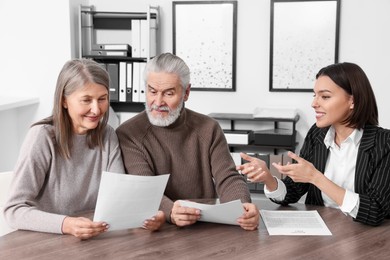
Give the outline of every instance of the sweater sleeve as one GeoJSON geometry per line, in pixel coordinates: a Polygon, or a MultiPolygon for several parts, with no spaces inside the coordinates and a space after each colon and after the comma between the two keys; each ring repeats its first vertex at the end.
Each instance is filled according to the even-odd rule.
{"type": "Polygon", "coordinates": [[[4,208],[4,215],[7,222],[12,228],[54,233],[62,233],[61,229],[64,215],[54,214],[42,211],[37,208],[37,203],[36,198],[40,196],[40,191],[45,181],[46,174],[51,166],[52,155],[55,148],[49,132],[45,126],[39,125],[31,128],[27,134],[24,142],[21,148],[19,157],[15,167],[13,180],[11,184],[9,196],[4,208]]]}
{"type": "Polygon", "coordinates": [[[217,193],[219,197],[221,202],[226,202],[238,199],[244,203],[251,202],[251,199],[248,187],[244,178],[236,171],[236,167],[234,161],[231,157],[226,139],[222,130],[217,123],[214,128],[214,135],[211,147],[210,148],[210,163],[217,193]]]}
{"type": "Polygon", "coordinates": [[[107,136],[105,145],[107,150],[108,150],[108,164],[106,168],[106,170],[110,172],[121,173],[125,173],[125,171],[122,158],[121,151],[119,144],[118,138],[115,132],[112,127],[108,126],[107,127],[107,136]]]}

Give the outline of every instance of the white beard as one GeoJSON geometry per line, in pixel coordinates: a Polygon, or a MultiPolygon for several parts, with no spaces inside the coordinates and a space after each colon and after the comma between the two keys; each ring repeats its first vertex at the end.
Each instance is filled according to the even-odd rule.
{"type": "Polygon", "coordinates": [[[157,126],[161,127],[165,127],[170,125],[174,123],[179,117],[184,104],[184,99],[182,99],[182,100],[177,108],[173,110],[168,109],[168,116],[164,117],[163,117],[159,115],[155,116],[151,113],[153,109],[146,103],[146,112],[149,120],[151,124],[157,126]]]}

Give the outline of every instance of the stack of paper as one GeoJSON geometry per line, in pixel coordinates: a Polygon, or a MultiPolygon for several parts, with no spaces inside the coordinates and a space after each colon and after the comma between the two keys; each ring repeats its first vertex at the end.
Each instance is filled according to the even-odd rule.
{"type": "Polygon", "coordinates": [[[296,109],[282,108],[262,108],[258,107],[254,109],[253,116],[255,118],[280,118],[293,119],[297,115],[297,111],[296,109]]]}
{"type": "Polygon", "coordinates": [[[316,210],[311,211],[275,210],[274,211],[268,210],[260,210],[261,215],[265,225],[268,231],[269,235],[332,235],[330,231],[316,210]]]}

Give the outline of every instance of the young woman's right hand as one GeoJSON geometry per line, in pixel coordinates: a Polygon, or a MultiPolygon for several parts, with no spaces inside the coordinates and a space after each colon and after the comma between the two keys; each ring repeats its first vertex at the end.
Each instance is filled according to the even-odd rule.
{"type": "Polygon", "coordinates": [[[244,153],[240,153],[241,158],[247,161],[247,162],[241,165],[236,166],[236,170],[247,176],[248,180],[251,182],[260,182],[265,184],[270,191],[275,190],[277,187],[277,182],[270,172],[265,161],[258,159],[260,158],[252,157],[244,153]]]}

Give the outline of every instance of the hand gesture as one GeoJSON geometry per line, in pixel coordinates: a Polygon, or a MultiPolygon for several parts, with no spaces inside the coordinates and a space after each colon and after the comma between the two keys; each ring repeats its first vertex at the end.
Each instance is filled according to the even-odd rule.
{"type": "Polygon", "coordinates": [[[248,162],[242,165],[236,166],[236,170],[241,171],[242,174],[247,175],[248,180],[251,182],[260,182],[264,183],[269,191],[273,191],[278,188],[277,187],[277,182],[270,172],[265,161],[259,159],[254,157],[252,157],[244,153],[240,153],[241,158],[247,161],[249,161],[248,162]]]}
{"type": "Polygon", "coordinates": [[[266,162],[257,158],[253,157],[250,156],[244,153],[240,153],[241,158],[249,162],[236,166],[236,170],[241,171],[242,174],[247,175],[248,180],[252,182],[264,182],[268,179],[270,174],[266,162]]]}
{"type": "Polygon", "coordinates": [[[288,152],[288,156],[297,162],[298,163],[283,165],[273,163],[273,166],[281,173],[290,177],[294,182],[309,183],[314,183],[314,179],[317,175],[319,172],[313,165],[313,164],[300,157],[294,153],[292,152],[288,152]]]}

